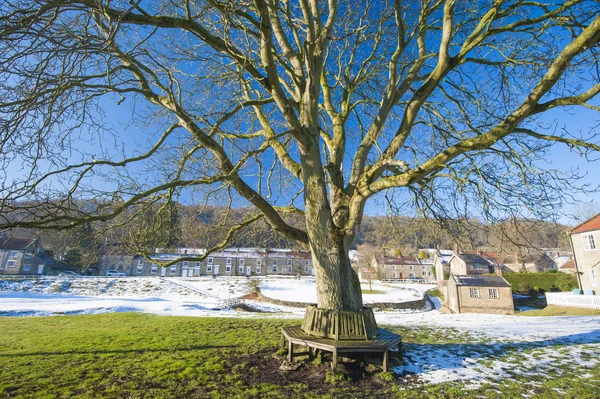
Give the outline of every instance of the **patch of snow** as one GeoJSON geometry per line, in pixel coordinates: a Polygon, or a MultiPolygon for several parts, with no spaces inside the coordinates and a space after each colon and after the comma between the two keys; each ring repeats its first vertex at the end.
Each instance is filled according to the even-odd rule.
{"type": "MultiPolygon", "coordinates": [[[[304,303],[317,303],[316,283],[314,278],[303,278],[299,280],[286,280],[272,278],[260,280],[260,288],[263,295],[267,297],[279,300],[304,303]]],[[[375,281],[370,287],[369,284],[361,284],[362,291],[379,291],[382,293],[372,294],[368,293],[363,295],[363,301],[365,304],[381,302],[379,303],[395,303],[411,301],[422,299],[425,292],[430,289],[435,288],[435,285],[429,284],[412,284],[390,283],[383,284],[375,281]]]]}

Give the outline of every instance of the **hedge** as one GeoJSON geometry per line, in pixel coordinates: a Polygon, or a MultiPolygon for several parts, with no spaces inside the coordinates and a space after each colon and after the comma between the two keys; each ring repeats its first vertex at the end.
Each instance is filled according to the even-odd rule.
{"type": "Polygon", "coordinates": [[[570,291],[575,288],[578,288],[576,276],[560,272],[542,272],[538,273],[507,273],[502,276],[511,284],[513,292],[527,293],[532,288],[542,289],[546,291],[570,291]]]}

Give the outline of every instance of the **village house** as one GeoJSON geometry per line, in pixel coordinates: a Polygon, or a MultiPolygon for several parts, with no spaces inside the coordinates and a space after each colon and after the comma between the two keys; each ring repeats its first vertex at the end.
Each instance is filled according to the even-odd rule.
{"type": "Polygon", "coordinates": [[[312,260],[310,253],[305,251],[297,251],[289,249],[231,248],[213,252],[202,261],[192,260],[182,260],[164,268],[162,265],[169,262],[205,254],[205,249],[179,248],[170,253],[160,253],[154,256],[150,260],[140,256],[104,256],[100,271],[101,276],[108,270],[117,270],[133,276],[159,276],[163,277],[174,276],[188,277],[207,276],[264,276],[269,275],[308,276],[313,275],[312,260]]]}
{"type": "Polygon", "coordinates": [[[450,265],[449,260],[453,257],[454,253],[452,250],[438,250],[434,253],[433,262],[433,267],[435,271],[436,279],[437,281],[441,281],[447,279],[450,273],[450,265]]]}
{"type": "Polygon", "coordinates": [[[433,271],[433,262],[423,262],[415,257],[400,257],[382,256],[373,259],[372,267],[376,272],[378,279],[384,280],[407,279],[422,279],[428,281],[434,281],[435,277],[433,271]]]}
{"type": "Polygon", "coordinates": [[[4,237],[0,239],[0,274],[11,275],[43,275],[46,271],[46,264],[45,259],[42,255],[42,250],[37,239],[9,237],[4,237]]]}
{"type": "Polygon", "coordinates": [[[452,274],[447,282],[447,287],[444,299],[444,306],[452,313],[481,313],[504,314],[514,314],[514,306],[511,286],[505,279],[500,276],[469,275],[457,276],[452,274]]]}
{"type": "Polygon", "coordinates": [[[493,273],[494,269],[491,263],[481,255],[468,253],[457,253],[451,257],[449,261],[450,267],[450,273],[453,275],[479,275],[493,273]]]}
{"type": "Polygon", "coordinates": [[[600,214],[599,214],[575,227],[570,233],[570,239],[574,256],[575,273],[579,275],[579,281],[582,291],[587,294],[594,294],[598,295],[600,291],[600,214]]]}
{"type": "Polygon", "coordinates": [[[469,253],[456,253],[448,260],[449,270],[449,277],[445,279],[438,279],[438,287],[444,298],[442,310],[451,313],[485,313],[508,314],[514,313],[514,305],[511,286],[502,276],[502,266],[494,265],[481,255],[469,253]],[[495,271],[497,275],[489,275],[495,271]]]}

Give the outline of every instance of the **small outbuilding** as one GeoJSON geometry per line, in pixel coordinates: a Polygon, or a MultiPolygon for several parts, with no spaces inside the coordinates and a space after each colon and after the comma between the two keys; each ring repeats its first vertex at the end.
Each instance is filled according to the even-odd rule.
{"type": "Polygon", "coordinates": [[[445,310],[454,313],[479,313],[510,314],[514,314],[514,305],[511,286],[503,277],[496,275],[452,275],[447,282],[446,293],[444,304],[445,310]]]}

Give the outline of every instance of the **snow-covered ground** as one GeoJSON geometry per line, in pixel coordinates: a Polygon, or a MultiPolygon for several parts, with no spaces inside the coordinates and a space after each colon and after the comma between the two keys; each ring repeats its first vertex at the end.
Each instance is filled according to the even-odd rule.
{"type": "MultiPolygon", "coordinates": [[[[286,280],[273,278],[261,280],[260,287],[262,294],[267,297],[279,300],[306,303],[317,303],[317,297],[315,280],[312,278],[302,278],[301,280],[289,279],[286,280]]],[[[426,291],[436,287],[432,284],[392,284],[372,283],[372,285],[362,284],[362,291],[371,290],[374,292],[380,292],[375,294],[363,294],[363,300],[365,304],[373,303],[392,302],[404,302],[417,300],[421,299],[426,291]]]]}
{"type": "MultiPolygon", "coordinates": [[[[442,335],[446,341],[453,338],[462,344],[405,344],[405,365],[394,367],[396,372],[422,384],[451,381],[461,381],[473,387],[518,375],[536,377],[567,374],[584,375],[586,368],[600,365],[600,316],[572,317],[533,317],[473,314],[448,315],[435,311],[378,311],[375,316],[379,325],[395,325],[410,329],[427,328],[442,335]]],[[[211,278],[181,279],[137,278],[83,278],[12,282],[0,281],[0,316],[34,316],[68,314],[83,314],[132,311],[164,315],[237,317],[302,318],[305,309],[289,308],[248,300],[250,305],[270,313],[239,312],[226,308],[215,310],[224,298],[237,297],[251,290],[247,279],[221,277],[215,280],[211,278]]],[[[297,280],[268,278],[259,282],[264,295],[278,299],[305,302],[316,301],[314,281],[307,279],[297,280]]],[[[413,300],[422,297],[424,291],[432,287],[427,285],[377,284],[372,289],[385,293],[365,296],[365,302],[413,300]]]]}

